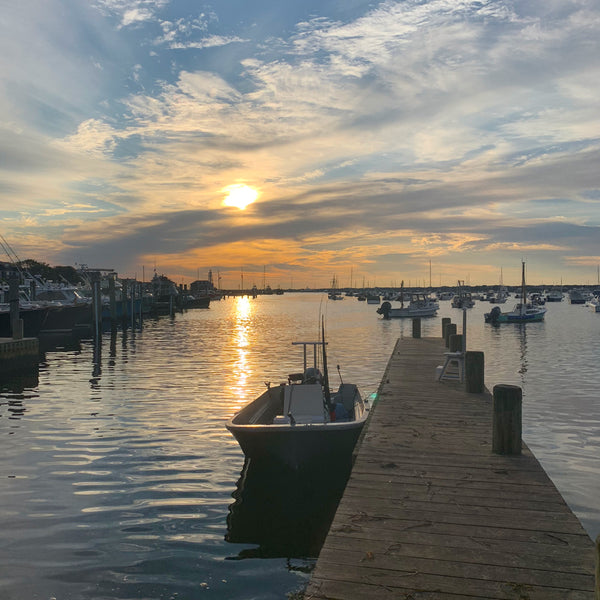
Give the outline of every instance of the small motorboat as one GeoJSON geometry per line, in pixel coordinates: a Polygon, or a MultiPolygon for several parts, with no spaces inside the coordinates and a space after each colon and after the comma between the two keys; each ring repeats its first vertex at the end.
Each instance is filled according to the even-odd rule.
{"type": "Polygon", "coordinates": [[[513,323],[536,322],[543,321],[546,312],[546,308],[542,306],[532,304],[527,302],[527,297],[525,281],[525,263],[522,261],[522,270],[521,301],[515,305],[512,311],[502,312],[501,308],[496,306],[488,313],[484,313],[484,319],[486,323],[496,324],[505,323],[513,323]]]}
{"type": "Polygon", "coordinates": [[[279,462],[296,471],[318,460],[346,460],[350,458],[368,415],[366,406],[356,384],[341,382],[336,392],[329,389],[325,345],[324,341],[314,342],[292,342],[293,345],[302,345],[304,350],[304,368],[302,372],[288,375],[287,382],[274,386],[267,382],[267,390],[239,411],[227,422],[226,427],[236,439],[247,458],[279,462]],[[312,346],[313,352],[313,366],[307,366],[307,349],[312,346]],[[319,350],[322,356],[323,372],[317,366],[319,350]]]}

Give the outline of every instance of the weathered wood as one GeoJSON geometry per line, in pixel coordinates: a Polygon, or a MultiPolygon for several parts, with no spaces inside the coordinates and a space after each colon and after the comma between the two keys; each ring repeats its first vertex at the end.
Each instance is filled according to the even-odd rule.
{"type": "Polygon", "coordinates": [[[445,342],[446,348],[449,348],[450,342],[450,338],[452,335],[456,335],[457,329],[457,325],[453,323],[448,323],[445,329],[445,342]]]}
{"type": "Polygon", "coordinates": [[[462,352],[462,342],[463,336],[460,334],[454,334],[449,336],[449,342],[448,347],[450,352],[462,352]]]}
{"type": "Polygon", "coordinates": [[[446,328],[449,323],[451,323],[451,318],[447,317],[443,317],[441,321],[442,321],[442,332],[441,336],[445,341],[446,337],[446,328]]]}
{"type": "Polygon", "coordinates": [[[417,339],[422,337],[421,336],[421,319],[420,317],[416,317],[412,319],[412,337],[417,339]]]}
{"type": "Polygon", "coordinates": [[[114,275],[110,275],[108,279],[108,290],[109,300],[110,318],[111,322],[115,322],[117,318],[116,295],[116,284],[114,275]]]}
{"type": "Polygon", "coordinates": [[[485,388],[484,381],[484,352],[478,351],[467,351],[465,354],[465,384],[467,392],[480,394],[484,392],[485,388]]]}
{"type": "Polygon", "coordinates": [[[592,600],[594,596],[594,545],[530,450],[523,444],[521,455],[504,455],[492,453],[493,398],[485,388],[481,394],[469,394],[461,384],[435,382],[431,376],[443,355],[445,342],[428,338],[399,340],[383,378],[378,399],[357,452],[355,465],[304,597],[315,599],[334,598],[338,600],[411,598],[445,600],[473,598],[561,600],[568,599],[592,600]]]}
{"type": "Polygon", "coordinates": [[[596,600],[600,600],[600,534],[596,539],[596,600]]]}
{"type": "Polygon", "coordinates": [[[517,455],[521,453],[522,445],[522,390],[519,386],[500,384],[493,387],[493,427],[492,448],[494,453],[517,455]]]}

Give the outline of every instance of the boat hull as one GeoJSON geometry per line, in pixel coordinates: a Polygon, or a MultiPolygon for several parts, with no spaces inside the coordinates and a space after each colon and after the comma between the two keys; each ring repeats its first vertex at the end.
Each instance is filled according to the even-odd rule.
{"type": "Polygon", "coordinates": [[[342,459],[351,455],[364,425],[364,420],[345,423],[302,424],[292,426],[268,425],[226,426],[238,442],[245,456],[253,460],[265,460],[277,462],[295,470],[305,467],[325,459],[329,460],[342,459]]]}
{"type": "Polygon", "coordinates": [[[486,314],[485,322],[492,323],[512,323],[535,322],[544,321],[544,314],[538,315],[507,315],[505,314],[496,319],[489,319],[486,314]]]}
{"type": "Polygon", "coordinates": [[[291,423],[284,415],[284,405],[285,389],[295,389],[298,393],[304,385],[271,387],[255,400],[247,405],[229,420],[226,426],[238,442],[245,456],[250,459],[277,462],[295,470],[312,465],[317,461],[326,458],[343,460],[351,456],[368,415],[362,400],[355,405],[356,418],[346,420],[315,422],[299,422],[291,423]]]}
{"type": "MultiPolygon", "coordinates": [[[[19,312],[19,318],[23,320],[24,328],[23,332],[25,337],[37,337],[47,318],[48,310],[46,307],[40,307],[36,308],[21,308],[19,312]]],[[[10,309],[0,310],[0,337],[12,337],[13,333],[11,324],[10,309]]]]}

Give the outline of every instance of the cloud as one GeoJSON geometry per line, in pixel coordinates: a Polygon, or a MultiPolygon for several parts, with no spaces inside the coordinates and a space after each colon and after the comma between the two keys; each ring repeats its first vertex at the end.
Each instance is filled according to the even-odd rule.
{"type": "MultiPolygon", "coordinates": [[[[294,242],[284,261],[296,268],[311,256],[326,266],[355,260],[389,269],[396,255],[398,270],[421,268],[423,257],[478,262],[525,251],[549,257],[548,270],[559,256],[594,252],[592,239],[599,225],[597,168],[600,146],[600,124],[593,82],[598,79],[599,10],[590,2],[512,4],[463,0],[386,1],[362,12],[339,11],[325,2],[286,31],[270,9],[247,5],[239,15],[228,14],[228,3],[199,11],[193,4],[135,0],[102,0],[72,16],[49,18],[47,28],[41,27],[48,9],[18,32],[23,39],[37,39],[44,53],[40,65],[25,44],[18,45],[16,65],[9,65],[8,85],[0,96],[2,115],[0,210],[13,223],[36,222],[41,250],[59,218],[65,218],[64,252],[107,252],[116,262],[161,254],[174,269],[189,269],[190,258],[232,256],[242,247],[251,249],[257,263],[273,260],[272,248],[294,242]],[[221,212],[222,188],[242,182],[261,189],[261,199],[242,216],[221,212]],[[8,198],[18,192],[20,209],[8,198]]],[[[0,41],[0,50],[8,51],[11,38],[0,41]]]]}

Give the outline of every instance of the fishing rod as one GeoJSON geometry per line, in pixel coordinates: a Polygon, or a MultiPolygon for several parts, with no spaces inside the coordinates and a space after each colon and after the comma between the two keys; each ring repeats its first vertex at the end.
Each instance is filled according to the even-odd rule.
{"type": "Polygon", "coordinates": [[[324,393],[328,411],[331,410],[332,406],[331,401],[331,395],[329,387],[328,369],[327,364],[326,347],[324,325],[324,319],[322,316],[322,325],[321,329],[322,337],[323,361],[324,379],[324,393]]]}

